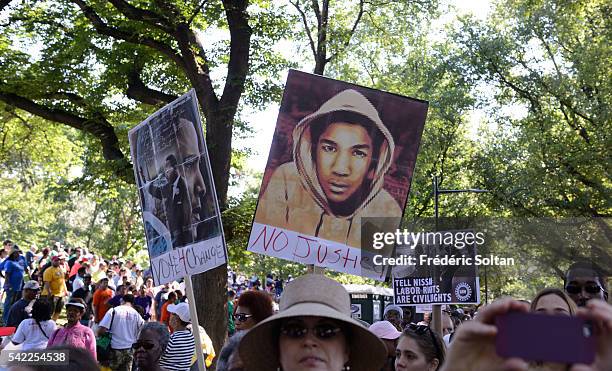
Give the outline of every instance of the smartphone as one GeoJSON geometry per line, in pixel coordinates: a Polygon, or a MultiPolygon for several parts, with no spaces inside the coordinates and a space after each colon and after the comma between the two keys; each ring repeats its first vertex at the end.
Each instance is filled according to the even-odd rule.
{"type": "Polygon", "coordinates": [[[496,350],[498,355],[502,357],[517,357],[527,361],[553,362],[571,364],[592,364],[595,358],[596,348],[596,342],[592,332],[592,326],[586,321],[577,317],[561,316],[527,313],[512,312],[495,318],[498,331],[496,338],[496,350]]]}

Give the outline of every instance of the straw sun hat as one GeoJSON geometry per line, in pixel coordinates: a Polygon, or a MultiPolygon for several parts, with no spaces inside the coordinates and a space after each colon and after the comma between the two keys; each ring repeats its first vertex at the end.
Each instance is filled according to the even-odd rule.
{"type": "Polygon", "coordinates": [[[349,352],[349,360],[347,364],[351,371],[371,371],[381,369],[386,356],[386,347],[372,332],[350,317],[350,299],[348,293],[341,284],[320,274],[307,274],[288,283],[280,300],[280,311],[276,314],[261,322],[246,333],[240,344],[239,353],[248,371],[276,371],[280,365],[278,353],[284,351],[279,348],[280,325],[283,319],[304,316],[316,316],[332,319],[350,328],[350,334],[346,339],[349,352]]]}

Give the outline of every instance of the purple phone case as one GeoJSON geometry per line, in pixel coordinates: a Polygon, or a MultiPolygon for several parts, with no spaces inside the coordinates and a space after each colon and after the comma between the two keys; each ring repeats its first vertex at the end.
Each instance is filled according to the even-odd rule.
{"type": "Polygon", "coordinates": [[[585,320],[576,317],[558,316],[514,312],[496,318],[496,324],[498,331],[496,338],[496,350],[498,355],[502,357],[517,357],[529,361],[541,361],[574,364],[580,363],[590,365],[594,360],[595,356],[596,342],[585,320]]]}

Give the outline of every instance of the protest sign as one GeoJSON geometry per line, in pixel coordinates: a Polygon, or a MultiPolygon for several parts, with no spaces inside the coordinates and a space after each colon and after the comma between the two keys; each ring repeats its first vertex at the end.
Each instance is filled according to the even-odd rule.
{"type": "Polygon", "coordinates": [[[406,202],[428,106],[426,102],[297,71],[290,70],[276,125],[276,129],[263,180],[248,246],[249,251],[362,276],[383,279],[385,272],[367,270],[362,264],[363,250],[361,239],[362,217],[388,217],[398,220],[392,228],[398,228],[406,202]]]}
{"type": "Polygon", "coordinates": [[[206,145],[204,140],[195,91],[191,91],[156,112],[129,132],[129,138],[135,175],[140,197],[145,232],[153,277],[156,284],[160,285],[187,276],[203,272],[226,263],[227,256],[218,206],[206,145]]]}
{"type": "MultiPolygon", "coordinates": [[[[397,261],[409,263],[394,266],[392,271],[394,298],[394,303],[401,306],[418,305],[459,304],[478,304],[480,300],[480,289],[477,268],[476,244],[472,244],[459,248],[452,244],[446,244],[441,240],[430,244],[419,244],[415,246],[397,246],[395,257],[397,261]]],[[[453,232],[434,232],[440,235],[466,233],[453,230],[453,232]]]]}

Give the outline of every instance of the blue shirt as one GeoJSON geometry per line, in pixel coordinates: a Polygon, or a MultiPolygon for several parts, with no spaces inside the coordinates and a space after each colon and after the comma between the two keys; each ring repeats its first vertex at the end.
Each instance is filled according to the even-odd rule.
{"type": "Polygon", "coordinates": [[[121,300],[123,296],[123,295],[118,294],[109,300],[108,301],[108,305],[111,307],[115,307],[121,305],[121,300]]]}
{"type": "Polygon", "coordinates": [[[7,260],[5,263],[6,272],[8,285],[12,290],[17,291],[21,291],[21,288],[23,280],[24,273],[25,261],[20,260],[18,261],[7,260]]]}

